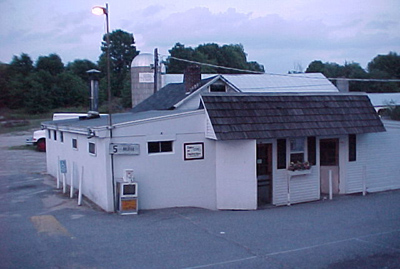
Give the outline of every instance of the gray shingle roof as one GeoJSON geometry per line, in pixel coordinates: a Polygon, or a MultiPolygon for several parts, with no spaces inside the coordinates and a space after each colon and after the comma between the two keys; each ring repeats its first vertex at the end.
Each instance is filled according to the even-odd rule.
{"type": "Polygon", "coordinates": [[[316,136],[355,134],[386,131],[382,123],[366,95],[354,94],[330,94],[208,94],[201,96],[218,140],[249,139],[259,139],[316,136]]]}
{"type": "MultiPolygon", "coordinates": [[[[166,110],[173,109],[173,106],[188,96],[188,95],[185,91],[184,83],[171,83],[162,88],[158,91],[133,108],[132,107],[131,112],[138,112],[154,110],[166,110]]],[[[199,84],[196,85],[195,90],[201,87],[207,83],[216,76],[205,79],[202,79],[199,84]]],[[[190,94],[194,92],[192,91],[190,94]]]]}

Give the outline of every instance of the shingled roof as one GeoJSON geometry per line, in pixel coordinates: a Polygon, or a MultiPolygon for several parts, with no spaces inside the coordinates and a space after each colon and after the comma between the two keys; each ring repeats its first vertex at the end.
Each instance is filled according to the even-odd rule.
{"type": "Polygon", "coordinates": [[[376,132],[384,132],[385,128],[370,102],[368,96],[359,94],[338,94],[333,93],[329,94],[207,94],[202,96],[203,103],[208,115],[216,137],[219,140],[248,139],[260,139],[317,136],[356,134],[376,132]]]}
{"type": "MultiPolygon", "coordinates": [[[[165,110],[174,109],[174,105],[175,105],[188,96],[188,93],[186,93],[184,83],[171,83],[162,88],[154,94],[149,97],[131,109],[131,112],[138,112],[154,110],[165,110]]],[[[209,78],[203,79],[197,84],[195,90],[203,86],[216,77],[215,76],[209,78]]],[[[194,92],[192,91],[189,93],[191,94],[194,92]]]]}

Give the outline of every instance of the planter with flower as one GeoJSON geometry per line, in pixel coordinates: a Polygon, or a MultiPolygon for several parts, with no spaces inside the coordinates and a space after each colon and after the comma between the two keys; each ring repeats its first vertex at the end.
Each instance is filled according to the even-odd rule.
{"type": "Polygon", "coordinates": [[[308,161],[304,162],[295,162],[297,163],[291,162],[289,168],[288,166],[288,171],[289,175],[294,176],[298,175],[302,175],[311,174],[311,166],[309,162],[308,161]]]}

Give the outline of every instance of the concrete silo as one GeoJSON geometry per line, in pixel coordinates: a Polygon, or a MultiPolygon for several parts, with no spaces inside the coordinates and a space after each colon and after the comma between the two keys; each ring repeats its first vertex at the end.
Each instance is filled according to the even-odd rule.
{"type": "Polygon", "coordinates": [[[159,65],[158,68],[157,77],[155,80],[154,73],[154,58],[153,54],[149,53],[141,53],[134,58],[131,65],[131,83],[132,103],[132,107],[134,107],[141,102],[153,94],[155,91],[160,89],[161,83],[161,71],[159,65]],[[155,82],[158,85],[155,88],[155,82]]]}

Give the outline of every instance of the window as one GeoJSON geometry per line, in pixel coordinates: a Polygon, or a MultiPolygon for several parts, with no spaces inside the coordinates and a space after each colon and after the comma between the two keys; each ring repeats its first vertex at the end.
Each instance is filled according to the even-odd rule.
{"type": "Polygon", "coordinates": [[[290,162],[296,163],[299,162],[304,162],[304,138],[295,138],[290,140],[290,162]]]}
{"type": "Polygon", "coordinates": [[[64,136],[63,132],[60,132],[60,140],[63,144],[64,140],[64,136]]]}
{"type": "Polygon", "coordinates": [[[51,138],[51,130],[48,129],[47,135],[50,140],[51,138]]]}
{"type": "Polygon", "coordinates": [[[337,166],[339,163],[339,154],[338,156],[339,150],[339,146],[338,148],[339,143],[339,139],[321,139],[320,142],[320,165],[323,166],[337,166]]]}
{"type": "Polygon", "coordinates": [[[214,84],[210,85],[210,92],[226,92],[226,89],[224,84],[214,84]]]}
{"type": "Polygon", "coordinates": [[[53,136],[55,141],[57,140],[57,132],[55,129],[53,132],[53,136]]]}
{"type": "Polygon", "coordinates": [[[356,149],[356,135],[354,134],[350,134],[349,137],[349,162],[356,161],[357,150],[356,149]]]}
{"type": "Polygon", "coordinates": [[[172,146],[172,141],[162,141],[158,142],[148,142],[148,152],[149,154],[154,153],[171,152],[172,152],[173,147],[172,146]]]}
{"type": "Polygon", "coordinates": [[[286,139],[278,139],[277,142],[277,168],[280,169],[286,169],[286,139]]]}
{"type": "Polygon", "coordinates": [[[95,143],[91,142],[89,142],[88,146],[88,150],[90,154],[96,155],[96,147],[95,143]]]}
{"type": "Polygon", "coordinates": [[[307,140],[308,158],[308,162],[312,165],[316,165],[316,137],[308,137],[307,140]]]}
{"type": "Polygon", "coordinates": [[[78,149],[77,140],[78,139],[72,139],[72,145],[73,149],[78,149]]]}

